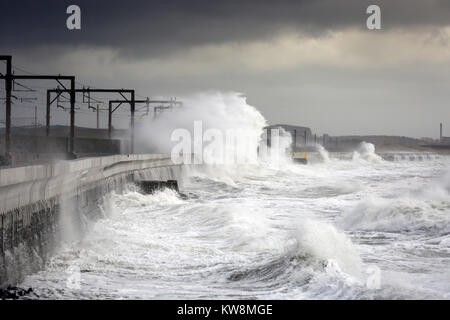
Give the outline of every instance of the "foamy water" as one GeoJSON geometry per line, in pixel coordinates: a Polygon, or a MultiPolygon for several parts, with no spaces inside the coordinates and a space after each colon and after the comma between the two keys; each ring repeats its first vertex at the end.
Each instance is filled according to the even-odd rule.
{"type": "Polygon", "coordinates": [[[144,195],[132,189],[122,195],[114,194],[108,198],[107,217],[96,222],[85,238],[54,257],[46,270],[28,277],[22,285],[32,286],[41,297],[54,298],[258,298],[292,299],[325,298],[353,299],[368,298],[448,298],[450,289],[450,229],[449,158],[417,162],[404,161],[390,162],[355,159],[347,160],[336,159],[331,155],[329,161],[305,166],[288,166],[282,171],[261,166],[252,168],[228,178],[234,184],[208,177],[208,170],[192,169],[184,179],[182,191],[191,195],[185,201],[172,191],[166,190],[153,195],[144,195]],[[81,269],[81,289],[67,288],[68,270],[72,265],[81,269]],[[367,288],[367,279],[374,265],[381,270],[380,289],[367,288]]]}
{"type": "MultiPolygon", "coordinates": [[[[259,299],[419,299],[450,298],[450,158],[444,157],[421,161],[385,161],[376,155],[372,144],[362,144],[356,151],[346,154],[329,154],[322,148],[318,148],[317,161],[308,165],[296,165],[287,160],[275,163],[269,159],[262,159],[259,165],[201,166],[189,168],[181,182],[181,191],[189,196],[184,200],[172,191],[165,190],[152,195],[143,195],[131,185],[124,194],[113,194],[105,198],[104,218],[94,223],[83,240],[62,249],[42,272],[27,277],[22,286],[31,286],[41,298],[202,299],[254,298],[259,299]],[[79,270],[80,287],[75,287],[68,282],[74,270],[79,270]],[[374,274],[379,274],[379,285],[373,285],[374,274]]],[[[242,126],[258,124],[256,130],[261,130],[265,122],[241,120],[242,126]]],[[[239,101],[233,100],[233,110],[239,109],[239,101]]],[[[215,120],[209,117],[208,125],[213,126],[215,120]]],[[[247,114],[254,116],[252,108],[247,114]]]]}

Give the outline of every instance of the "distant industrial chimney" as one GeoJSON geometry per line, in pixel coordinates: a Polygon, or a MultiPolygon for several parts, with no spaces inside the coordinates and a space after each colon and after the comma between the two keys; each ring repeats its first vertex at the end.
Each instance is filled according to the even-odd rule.
{"type": "Polygon", "coordinates": [[[440,124],[440,141],[442,144],[443,131],[443,127],[441,122],[440,124]]]}

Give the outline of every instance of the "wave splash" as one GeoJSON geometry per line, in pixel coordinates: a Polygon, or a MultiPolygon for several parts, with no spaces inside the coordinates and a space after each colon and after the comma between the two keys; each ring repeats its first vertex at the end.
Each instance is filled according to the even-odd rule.
{"type": "Polygon", "coordinates": [[[404,231],[409,232],[432,232],[435,234],[446,234],[450,232],[450,170],[440,178],[433,181],[422,187],[413,189],[408,189],[391,195],[391,197],[382,197],[378,195],[372,195],[364,198],[356,204],[354,208],[345,214],[341,220],[341,223],[345,228],[353,230],[372,230],[398,232],[404,231]]]}
{"type": "Polygon", "coordinates": [[[379,163],[383,161],[383,160],[380,156],[375,153],[375,147],[372,143],[362,142],[361,143],[358,147],[353,153],[352,159],[357,162],[366,161],[366,162],[379,163]]]}

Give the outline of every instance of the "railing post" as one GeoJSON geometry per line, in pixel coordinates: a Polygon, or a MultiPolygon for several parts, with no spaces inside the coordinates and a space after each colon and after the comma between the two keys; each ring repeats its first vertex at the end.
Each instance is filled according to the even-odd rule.
{"type": "Polygon", "coordinates": [[[131,121],[130,125],[131,135],[131,152],[129,153],[134,153],[134,143],[135,131],[134,133],[135,127],[134,129],[135,123],[135,118],[134,120],[135,114],[135,92],[133,89],[131,92],[131,101],[130,105],[131,113],[131,121]]]}
{"type": "Polygon", "coordinates": [[[47,90],[47,96],[46,113],[46,136],[49,136],[50,132],[50,103],[51,95],[50,91],[47,90]]]}
{"type": "Polygon", "coordinates": [[[11,164],[11,143],[10,139],[11,135],[11,102],[12,80],[12,56],[2,56],[0,57],[2,60],[6,60],[6,66],[5,84],[6,98],[5,105],[6,103],[5,118],[5,152],[3,161],[5,165],[11,164]]]}
{"type": "Polygon", "coordinates": [[[109,101],[108,118],[108,134],[110,140],[112,136],[112,101],[109,101]]]}
{"type": "Polygon", "coordinates": [[[69,153],[71,153],[71,156],[74,156],[74,148],[75,128],[75,76],[70,79],[71,84],[70,95],[70,127],[69,148],[69,153]]]}

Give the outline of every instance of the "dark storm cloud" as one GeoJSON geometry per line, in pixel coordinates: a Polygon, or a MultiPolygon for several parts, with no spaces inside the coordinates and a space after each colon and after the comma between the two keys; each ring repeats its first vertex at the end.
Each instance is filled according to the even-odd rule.
{"type": "Polygon", "coordinates": [[[349,27],[365,28],[366,9],[369,4],[378,4],[382,7],[383,28],[448,24],[450,20],[450,1],[444,0],[423,1],[419,0],[351,0],[339,1],[333,0],[263,1],[252,0],[242,1],[171,0],[157,1],[132,0],[128,1],[58,0],[41,1],[31,0],[2,0],[0,6],[0,47],[2,51],[49,45],[68,46],[81,45],[89,47],[106,47],[118,49],[123,53],[139,56],[161,53],[168,49],[204,44],[219,43],[231,41],[235,42],[267,38],[287,29],[292,29],[318,36],[326,31],[349,27]],[[82,31],[70,31],[64,26],[67,17],[66,9],[69,4],[78,4],[82,11],[82,31]]]}
{"type": "MultiPolygon", "coordinates": [[[[304,1],[208,0],[121,1],[77,0],[0,0],[0,54],[13,54],[14,66],[34,73],[53,74],[75,74],[79,82],[96,87],[118,87],[135,88],[141,97],[163,97],[180,96],[198,91],[212,90],[244,92],[270,123],[286,123],[310,126],[315,132],[335,134],[393,134],[416,136],[436,136],[438,123],[450,117],[448,88],[450,53],[450,0],[324,0],[304,1]],[[72,4],[80,5],[82,12],[82,31],[69,31],[66,27],[66,7],[72,4]],[[382,11],[382,31],[373,31],[366,28],[366,9],[369,4],[379,4],[382,11]]],[[[78,113],[76,125],[95,126],[89,114],[78,113]]],[[[67,124],[67,114],[55,108],[55,120],[67,124]],[[57,112],[64,113],[59,119],[57,112]]],[[[43,118],[46,103],[42,100],[37,113],[43,118]]],[[[25,111],[16,104],[13,116],[25,111]]],[[[0,121],[5,113],[0,112],[0,121]]]]}

